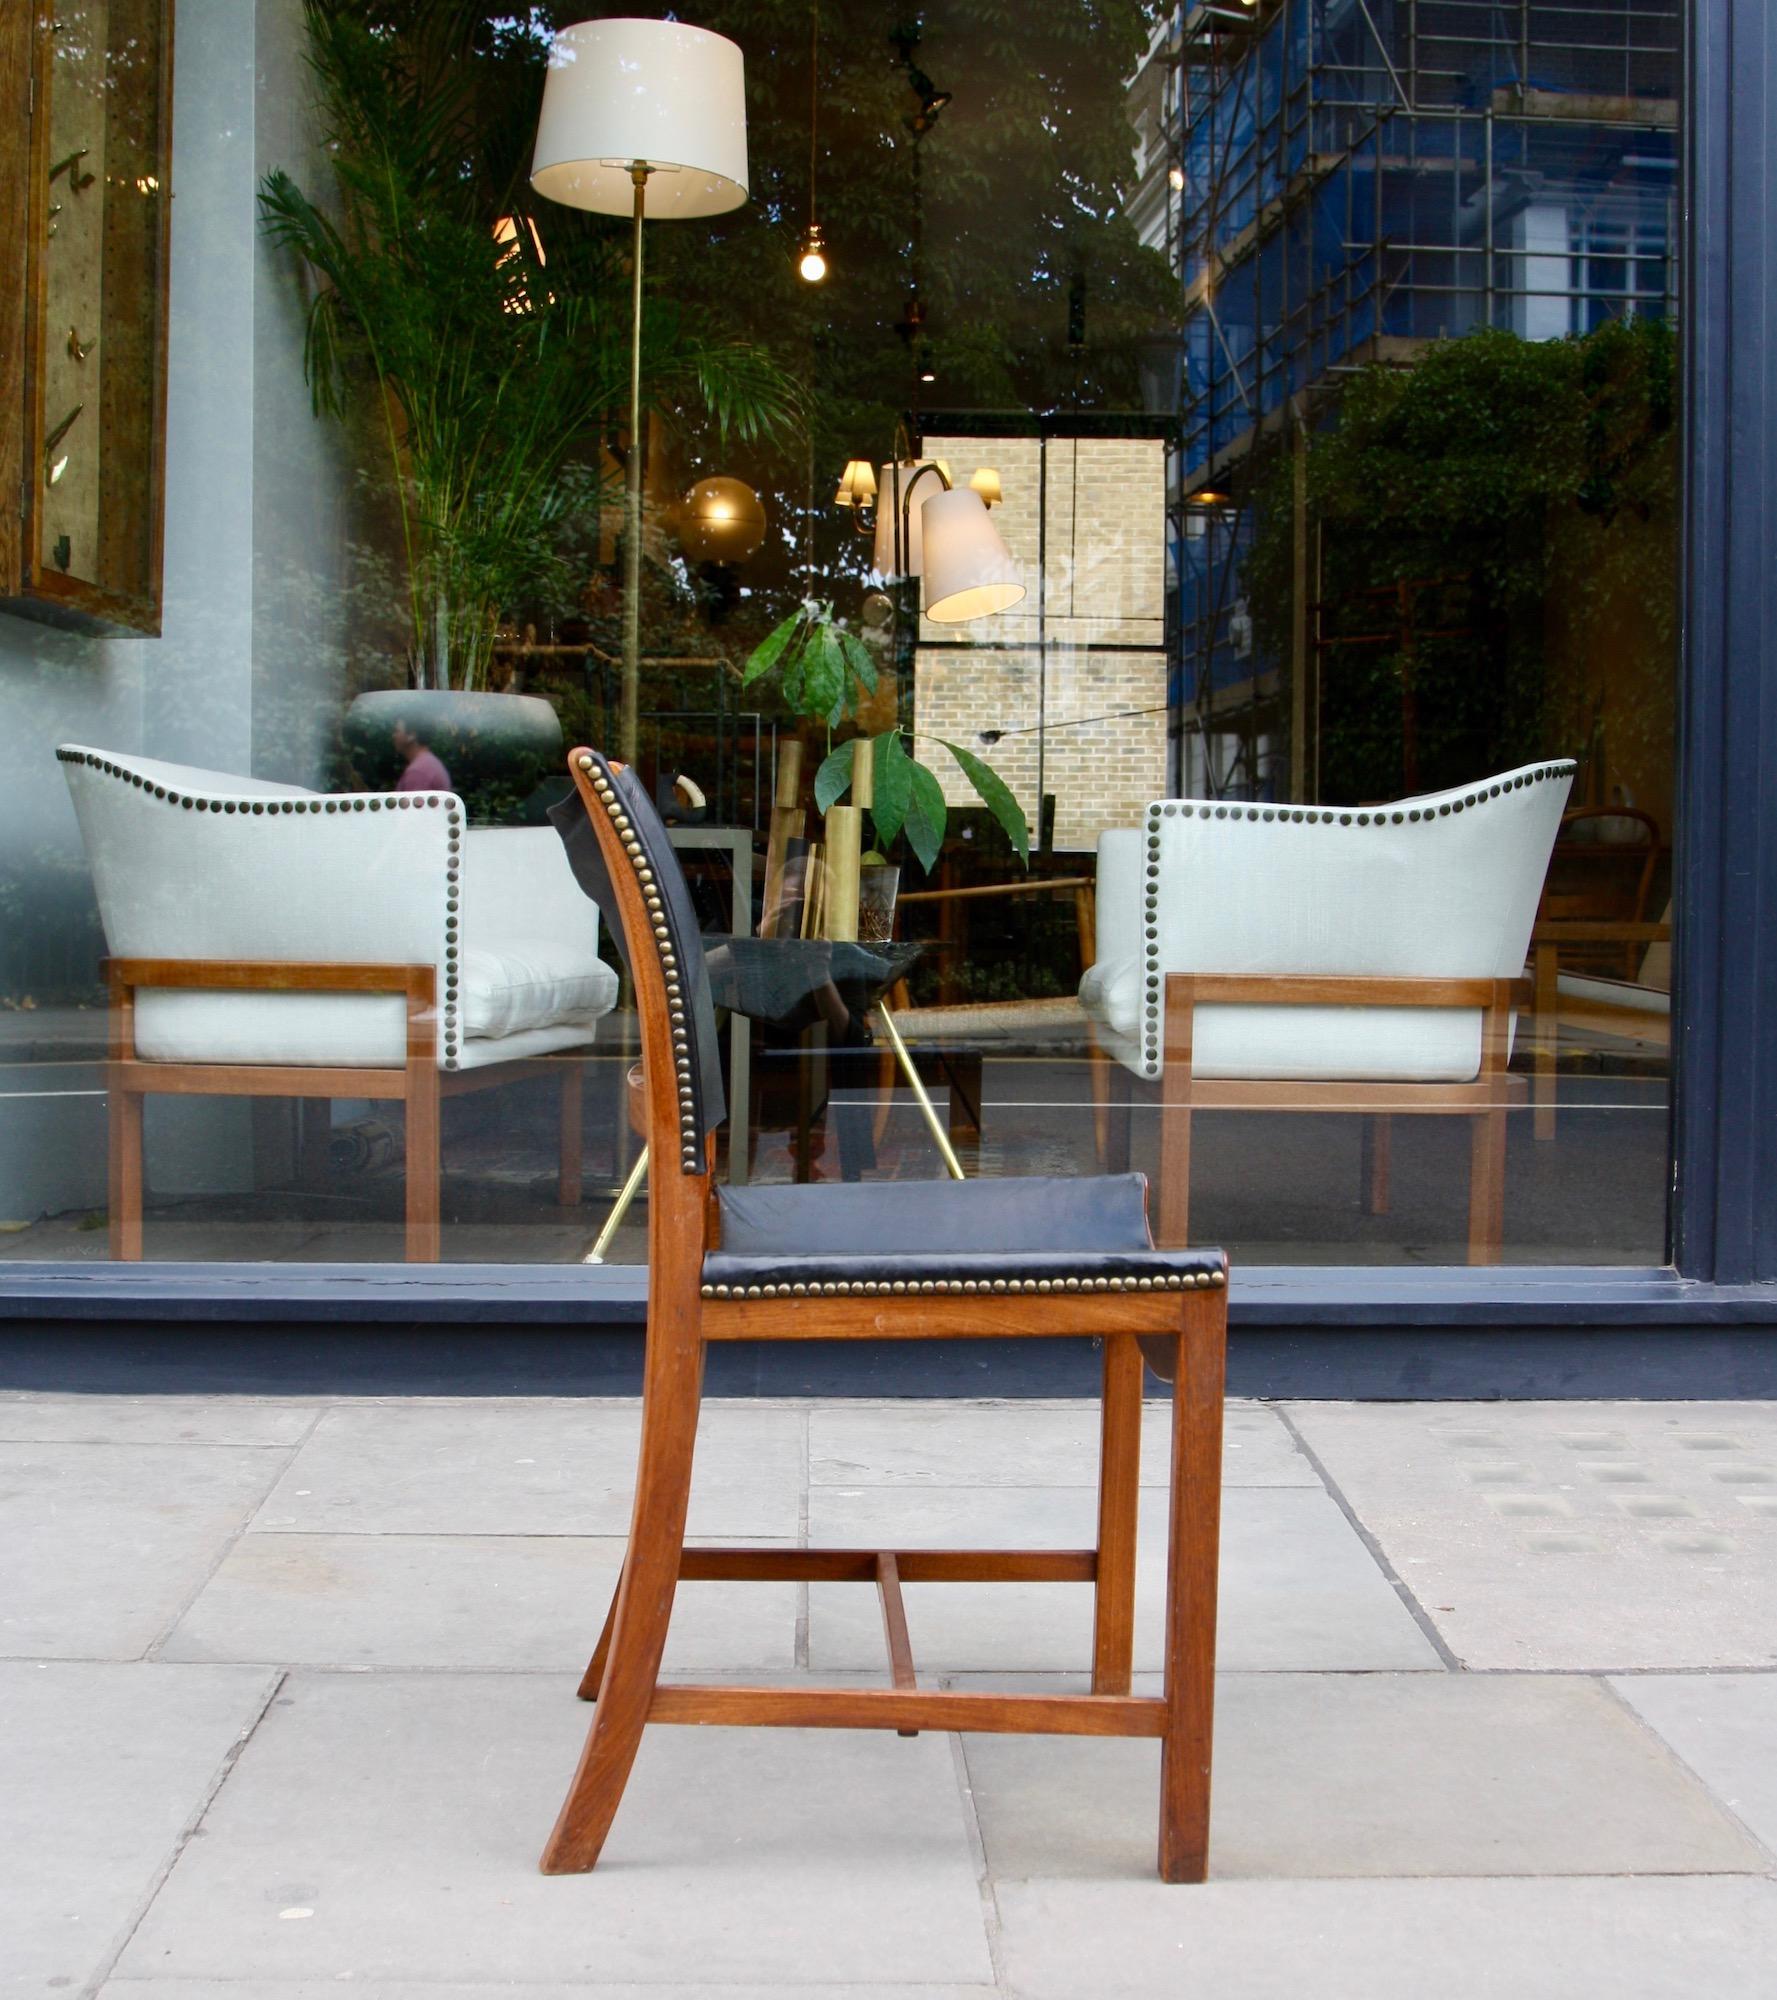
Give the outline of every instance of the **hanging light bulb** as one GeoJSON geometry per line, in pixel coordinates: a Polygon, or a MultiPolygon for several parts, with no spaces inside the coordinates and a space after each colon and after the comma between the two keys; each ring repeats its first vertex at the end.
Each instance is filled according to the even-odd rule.
{"type": "Polygon", "coordinates": [[[822,283],[828,274],[828,263],[822,230],[816,217],[817,145],[819,93],[819,3],[815,0],[811,13],[810,120],[808,184],[809,219],[798,256],[797,270],[801,279],[812,286],[822,283]]]}

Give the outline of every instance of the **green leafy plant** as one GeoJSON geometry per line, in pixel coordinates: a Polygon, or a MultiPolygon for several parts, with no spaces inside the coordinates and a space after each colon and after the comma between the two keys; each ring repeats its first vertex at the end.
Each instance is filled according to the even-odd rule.
{"type": "MultiPolygon", "coordinates": [[[[1417,706],[1419,787],[1432,790],[1586,742],[1608,708],[1614,755],[1646,773],[1669,764],[1675,616],[1677,343],[1665,322],[1640,317],[1560,340],[1534,341],[1498,328],[1428,345],[1411,368],[1375,363],[1347,379],[1335,413],[1309,436],[1305,484],[1307,522],[1320,528],[1321,796],[1332,801],[1387,797],[1403,788],[1402,688],[1410,686],[1417,706]],[[1411,642],[1366,643],[1362,635],[1408,631],[1411,642]]],[[[1280,452],[1256,499],[1254,538],[1242,572],[1263,655],[1288,658],[1294,529],[1290,461],[1280,452]]]]}
{"type": "MultiPolygon", "coordinates": [[[[782,696],[792,711],[830,730],[840,727],[862,697],[876,694],[881,675],[868,647],[836,617],[832,603],[810,599],[788,616],[754,649],[742,673],[743,687],[776,671],[782,696]]],[[[943,844],[948,810],[940,780],[909,748],[913,733],[896,726],[874,737],[872,821],[878,846],[887,848],[902,833],[925,871],[933,867],[943,844]]],[[[1022,861],[1029,865],[1029,835],[1025,814],[1009,788],[984,760],[954,742],[938,738],[1004,831],[1022,861]]],[[[814,800],[821,814],[843,799],[852,786],[856,744],[865,738],[855,735],[832,747],[815,774],[814,800]]]]}
{"type": "MultiPolygon", "coordinates": [[[[314,282],[303,358],[316,414],[348,415],[354,384],[366,384],[405,553],[412,672],[417,684],[471,688],[484,684],[498,618],[517,606],[566,597],[571,581],[563,536],[600,505],[605,478],[600,437],[627,405],[631,329],[622,231],[545,203],[533,216],[523,165],[541,86],[544,42],[515,21],[490,34],[484,10],[453,0],[390,0],[371,10],[354,0],[305,0],[308,52],[338,198],[319,202],[282,169],[266,174],[258,194],[265,233],[300,259],[314,282]]],[[[788,374],[758,345],[714,331],[711,317],[650,297],[642,321],[643,378],[651,410],[670,420],[691,411],[722,434],[748,438],[784,430],[798,399],[788,374]]]]}

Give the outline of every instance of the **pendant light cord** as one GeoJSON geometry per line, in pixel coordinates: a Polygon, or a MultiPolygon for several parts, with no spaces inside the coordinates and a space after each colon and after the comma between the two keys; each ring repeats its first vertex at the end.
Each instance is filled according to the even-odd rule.
{"type": "Polygon", "coordinates": [[[812,229],[817,219],[816,200],[817,144],[818,110],[819,14],[818,0],[811,5],[810,129],[809,168],[809,223],[812,229]]]}

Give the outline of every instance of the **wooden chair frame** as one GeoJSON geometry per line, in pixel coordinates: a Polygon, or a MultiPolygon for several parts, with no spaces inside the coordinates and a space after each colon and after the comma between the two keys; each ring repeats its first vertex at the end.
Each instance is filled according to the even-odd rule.
{"type": "Polygon", "coordinates": [[[1670,1047],[1670,1016],[1628,1007],[1613,1009],[1607,1001],[1564,1001],[1559,986],[1562,947],[1621,943],[1638,958],[1651,944],[1671,942],[1671,923],[1570,918],[1539,919],[1532,932],[1534,1012],[1534,1135],[1541,1142],[1556,1137],[1558,1040],[1563,1016],[1575,1024],[1670,1047]]]}
{"type": "Polygon", "coordinates": [[[600,844],[630,955],[641,1032],[646,1124],[656,1170],[649,1191],[649,1286],[641,1439],[629,1543],[617,1590],[578,1692],[596,1706],[586,1745],[540,1865],[550,1874],[590,1870],[602,1851],[647,1722],[1138,1736],[1161,1742],[1160,1875],[1169,1882],[1202,1881],[1207,1871],[1226,1304],[1226,1263],[1212,1253],[1183,1290],[1102,1280],[1077,1292],[1016,1280],[968,1298],[917,1285],[860,1287],[764,1287],[777,1296],[720,1296],[702,1277],[705,1252],[718,1247],[720,1213],[713,1187],[714,1132],[690,1152],[682,1115],[689,1046],[667,921],[648,856],[601,765],[577,751],[570,768],[600,844]],[[714,1341],[1085,1335],[1104,1339],[1098,1534],[1093,1548],[1048,1551],[686,1548],[684,1535],[705,1350],[714,1341]],[[659,1668],[678,1582],[709,1579],[854,1581],[875,1586],[881,1601],[891,1684],[879,1689],[659,1684],[659,1668]],[[1041,1695],[929,1691],[917,1685],[900,1585],[1001,1580],[1089,1582],[1095,1603],[1091,1693],[1041,1695]],[[1143,1348],[1173,1377],[1169,1549],[1162,1695],[1138,1698],[1131,1691],[1143,1348]]]}
{"type": "Polygon", "coordinates": [[[363,1098],[401,1101],[405,1107],[405,1255],[408,1262],[437,1262],[440,1257],[441,1099],[535,1076],[556,1076],[560,1086],[560,1204],[577,1207],[581,1198],[583,1072],[578,1062],[538,1057],[446,1073],[438,1065],[436,971],[432,965],[115,958],[103,964],[109,995],[107,1083],[109,1096],[108,1179],[110,1254],[115,1261],[138,1261],[143,1255],[143,1099],[150,1094],[249,1096],[304,1099],[363,1098]],[[405,1060],[400,1067],[242,1064],[145,1061],[135,1053],[135,994],[144,987],[243,993],[291,991],[402,995],[406,1003],[405,1060]]]}
{"type": "MultiPolygon", "coordinates": [[[[1387,1211],[1391,1117],[1396,1114],[1468,1116],[1472,1122],[1468,1256],[1470,1264],[1498,1263],[1503,1247],[1507,1112],[1527,1101],[1524,1080],[1508,1073],[1512,1014],[1529,996],[1526,982],[1512,979],[1295,975],[1240,976],[1171,974],[1165,980],[1159,1219],[1159,1241],[1172,1246],[1186,1243],[1189,1228],[1192,1115],[1197,1110],[1346,1112],[1365,1115],[1365,1191],[1371,1212],[1387,1211]],[[1195,1008],[1210,1005],[1464,1008],[1482,1011],[1482,1053],[1477,1077],[1467,1082],[1265,1080],[1198,1078],[1192,1068],[1195,1008]]],[[[1127,1146],[1127,1083],[1120,1089],[1118,1146],[1127,1146]]],[[[1129,1076],[1122,1064],[1095,1052],[1094,1063],[1110,1063],[1114,1080],[1129,1076]]]]}

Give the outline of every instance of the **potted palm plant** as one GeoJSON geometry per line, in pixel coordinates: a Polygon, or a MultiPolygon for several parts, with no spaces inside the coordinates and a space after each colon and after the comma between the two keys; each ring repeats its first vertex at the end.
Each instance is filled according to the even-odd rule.
{"type": "MultiPolygon", "coordinates": [[[[263,229],[298,259],[312,285],[303,362],[317,416],[367,411],[384,484],[393,497],[405,570],[406,681],[432,704],[432,741],[487,728],[486,695],[502,613],[573,597],[566,531],[599,505],[628,383],[628,290],[619,235],[574,212],[554,209],[542,225],[530,214],[526,169],[548,38],[526,18],[500,24],[457,0],[392,0],[372,11],[356,0],[304,0],[309,56],[335,189],[323,200],[280,169],[265,175],[259,193],[263,229]]],[[[722,335],[706,318],[651,298],[642,317],[643,371],[655,415],[688,412],[726,435],[748,438],[782,428],[794,404],[790,381],[760,347],[722,335]]]]}

